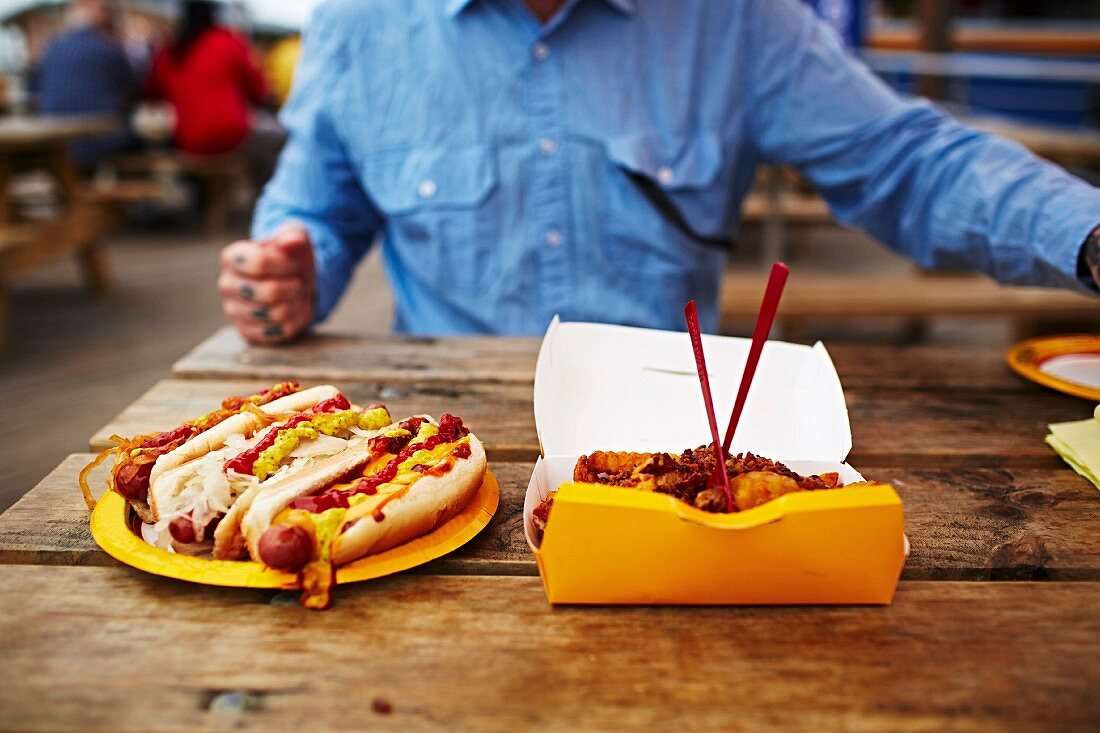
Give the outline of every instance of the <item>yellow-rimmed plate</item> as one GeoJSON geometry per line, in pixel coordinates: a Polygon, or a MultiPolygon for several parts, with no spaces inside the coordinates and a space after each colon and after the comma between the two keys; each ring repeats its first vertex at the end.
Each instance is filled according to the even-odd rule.
{"type": "Polygon", "coordinates": [[[1033,339],[1022,342],[1011,348],[1006,357],[1008,365],[1020,375],[1034,382],[1070,395],[1094,401],[1100,401],[1100,336],[1090,335],[1069,335],[1033,339]]]}
{"type": "MultiPolygon", "coordinates": [[[[201,584],[232,587],[294,589],[299,587],[296,575],[268,568],[258,562],[217,560],[172,553],[147,543],[132,530],[132,509],[120,495],[113,491],[106,491],[91,514],[91,534],[101,548],[120,562],[153,574],[201,584]]],[[[350,583],[381,577],[415,567],[452,552],[476,536],[490,521],[499,504],[499,486],[491,471],[487,471],[481,487],[461,513],[429,534],[377,555],[369,556],[337,568],[336,584],[350,583]]]]}

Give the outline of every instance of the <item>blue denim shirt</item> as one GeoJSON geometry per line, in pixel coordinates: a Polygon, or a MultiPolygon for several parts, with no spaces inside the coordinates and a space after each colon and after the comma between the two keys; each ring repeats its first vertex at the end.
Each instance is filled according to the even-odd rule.
{"type": "Polygon", "coordinates": [[[379,233],[397,304],[396,331],[422,333],[541,333],[556,312],[563,318],[682,329],[684,303],[696,298],[705,330],[715,330],[723,250],[700,243],[702,238],[732,235],[759,162],[795,165],[812,181],[841,221],[858,226],[926,266],[977,268],[1005,282],[1085,288],[1076,271],[1081,243],[1100,222],[1100,192],[1010,143],[960,125],[926,102],[901,99],[844,50],[838,38],[797,0],[571,0],[551,22],[541,26],[518,0],[332,0],[318,10],[309,28],[291,100],[282,115],[291,138],[257,209],[253,234],[262,239],[288,218],[303,222],[313,237],[319,274],[318,317],[324,317],[339,299],[355,266],[379,233]],[[679,223],[645,194],[638,178],[651,182],[678,215],[679,223]]]}

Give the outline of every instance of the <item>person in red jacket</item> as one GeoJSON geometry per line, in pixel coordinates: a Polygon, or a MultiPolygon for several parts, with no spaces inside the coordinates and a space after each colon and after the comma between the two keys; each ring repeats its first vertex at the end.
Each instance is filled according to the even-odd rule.
{"type": "Polygon", "coordinates": [[[182,19],[174,41],[155,56],[148,83],[149,96],[166,100],[174,107],[176,115],[175,145],[179,150],[196,155],[217,155],[236,150],[244,145],[254,129],[252,107],[268,98],[268,88],[254,52],[245,37],[215,24],[216,5],[212,2],[189,0],[184,3],[182,19]]]}

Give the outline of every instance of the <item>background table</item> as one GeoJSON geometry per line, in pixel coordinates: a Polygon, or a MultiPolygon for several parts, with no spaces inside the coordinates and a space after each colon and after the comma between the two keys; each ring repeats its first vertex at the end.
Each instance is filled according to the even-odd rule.
{"type": "Polygon", "coordinates": [[[905,349],[835,346],[830,349],[846,390],[856,444],[850,461],[869,477],[894,483],[903,499],[912,550],[893,606],[837,608],[550,608],[521,529],[522,498],[538,447],[530,406],[537,340],[363,338],[319,335],[285,349],[251,348],[226,329],[177,362],[175,379],[161,381],[90,438],[97,447],[110,435],[162,428],[207,410],[224,397],[284,378],[336,382],[357,400],[382,399],[397,413],[450,410],[464,417],[485,440],[501,487],[501,508],[484,532],[461,550],[406,574],[338,589],[334,608],[321,614],[301,610],[293,593],[207,588],[156,578],[120,565],[95,548],[74,477],[91,454],[74,453],[0,519],[0,699],[0,728],[125,730],[232,729],[649,729],[1094,730],[1100,723],[1100,672],[1095,653],[1100,635],[1100,506],[1096,490],[1062,464],[1042,443],[1046,422],[1085,417],[1091,405],[1029,384],[1009,372],[997,351],[918,347],[905,349]]]}
{"type": "Polygon", "coordinates": [[[68,145],[75,140],[119,130],[122,125],[120,118],[107,116],[45,117],[44,116],[0,118],[0,351],[6,335],[7,304],[6,284],[16,273],[60,258],[76,257],[90,291],[99,295],[107,289],[110,277],[99,246],[99,238],[114,222],[113,211],[106,201],[88,196],[68,152],[68,145]],[[57,187],[57,213],[47,218],[21,222],[11,186],[14,174],[22,169],[43,170],[57,187]]]}

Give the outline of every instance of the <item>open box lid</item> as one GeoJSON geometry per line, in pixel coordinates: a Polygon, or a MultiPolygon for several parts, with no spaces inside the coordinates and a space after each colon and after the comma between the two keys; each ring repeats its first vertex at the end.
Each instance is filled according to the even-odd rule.
{"type": "MultiPolygon", "coordinates": [[[[542,342],[535,373],[534,410],[539,439],[544,455],[577,455],[598,450],[657,451],[679,452],[711,442],[691,345],[687,333],[588,323],[563,323],[555,316],[542,342]]],[[[778,460],[843,461],[851,449],[851,432],[841,383],[828,353],[820,342],[810,347],[769,340],[765,346],[731,451],[747,451],[778,460]]],[[[751,343],[749,339],[704,335],[703,340],[719,428],[725,431],[751,343]]]]}

